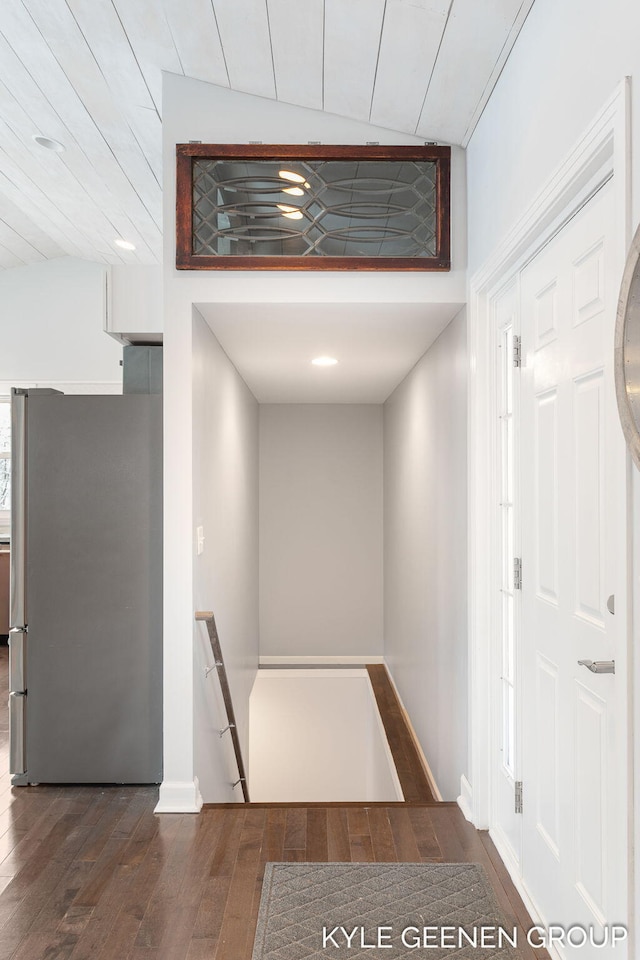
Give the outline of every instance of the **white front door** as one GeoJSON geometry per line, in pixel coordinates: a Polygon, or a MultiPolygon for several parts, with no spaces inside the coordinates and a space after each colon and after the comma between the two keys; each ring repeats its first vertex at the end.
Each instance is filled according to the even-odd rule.
{"type": "MultiPolygon", "coordinates": [[[[522,579],[521,614],[523,820],[522,824],[522,878],[546,922],[593,927],[598,938],[606,925],[626,922],[627,837],[626,525],[626,454],[615,405],[613,377],[613,336],[618,278],[612,271],[614,224],[612,184],[607,184],[589,201],[522,272],[520,309],[523,361],[520,385],[520,462],[522,579]],[[577,663],[581,660],[615,661],[615,673],[595,674],[577,663]]],[[[579,951],[580,960],[608,957],[611,951],[586,946],[579,951]]],[[[625,947],[617,947],[614,957],[623,958],[625,947]]]]}

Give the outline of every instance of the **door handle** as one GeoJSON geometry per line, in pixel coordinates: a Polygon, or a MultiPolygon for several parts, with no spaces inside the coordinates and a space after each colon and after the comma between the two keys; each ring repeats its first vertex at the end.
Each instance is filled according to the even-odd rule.
{"type": "Polygon", "coordinates": [[[615,661],[602,661],[580,660],[579,659],[578,664],[584,666],[593,673],[600,674],[615,674],[615,661]]]}

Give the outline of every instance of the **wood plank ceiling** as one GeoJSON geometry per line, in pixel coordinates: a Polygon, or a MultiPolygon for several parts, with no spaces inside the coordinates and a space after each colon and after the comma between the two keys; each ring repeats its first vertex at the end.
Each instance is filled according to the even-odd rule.
{"type": "Polygon", "coordinates": [[[0,0],[0,266],[5,268],[66,255],[104,262],[155,263],[161,257],[161,72],[168,71],[258,95],[326,111],[438,141],[466,144],[534,0],[409,0],[209,0],[0,0]],[[59,141],[66,147],[61,154],[43,148],[32,139],[38,135],[59,141]],[[136,245],[135,251],[123,251],[113,244],[118,236],[136,245]]]}

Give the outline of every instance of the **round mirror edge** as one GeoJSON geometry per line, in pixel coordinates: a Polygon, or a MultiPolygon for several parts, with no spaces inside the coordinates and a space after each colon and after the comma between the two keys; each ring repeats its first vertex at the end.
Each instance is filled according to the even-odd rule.
{"type": "MultiPolygon", "coordinates": [[[[627,373],[628,369],[625,358],[625,345],[628,339],[629,326],[632,321],[631,315],[633,304],[630,296],[634,282],[640,282],[640,225],[631,243],[621,283],[616,319],[614,351],[615,387],[620,419],[624,435],[633,460],[637,468],[640,469],[640,425],[634,415],[629,398],[627,373]]],[[[640,309],[636,308],[635,322],[640,326],[640,309]]],[[[640,369],[638,369],[636,378],[640,380],[640,369]]]]}

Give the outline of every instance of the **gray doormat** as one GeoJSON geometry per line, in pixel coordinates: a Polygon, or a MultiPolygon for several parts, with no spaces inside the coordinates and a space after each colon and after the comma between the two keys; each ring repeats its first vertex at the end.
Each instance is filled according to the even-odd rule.
{"type": "Polygon", "coordinates": [[[483,868],[480,864],[438,864],[268,863],[266,867],[252,960],[336,960],[362,958],[369,960],[393,960],[400,957],[427,957],[431,960],[471,960],[512,959],[520,956],[512,941],[518,942],[518,932],[503,917],[483,868]]]}

